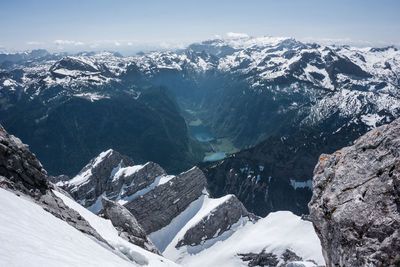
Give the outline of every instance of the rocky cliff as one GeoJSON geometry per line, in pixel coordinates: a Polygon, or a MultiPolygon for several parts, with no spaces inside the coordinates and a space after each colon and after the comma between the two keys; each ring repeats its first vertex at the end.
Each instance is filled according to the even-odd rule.
{"type": "Polygon", "coordinates": [[[101,215],[105,218],[110,220],[115,228],[119,231],[119,235],[130,242],[143,248],[154,253],[161,254],[158,250],[149,239],[146,234],[146,233],[139,224],[136,219],[126,208],[119,204],[104,197],[102,199],[103,211],[101,215]]]}
{"type": "Polygon", "coordinates": [[[194,201],[202,195],[206,185],[206,180],[201,170],[196,167],[174,177],[167,182],[160,185],[130,202],[125,205],[139,221],[147,233],[151,233],[158,230],[167,225],[190,205],[194,201]]]}
{"type": "Polygon", "coordinates": [[[21,142],[21,140],[14,136],[7,133],[4,128],[0,125],[0,187],[13,192],[19,196],[24,196],[38,204],[45,210],[58,218],[63,220],[75,228],[82,232],[92,236],[102,242],[107,243],[87,221],[75,211],[67,207],[62,200],[55,195],[52,190],[57,188],[47,181],[47,173],[34,155],[29,151],[29,147],[21,142]]]}
{"type": "Polygon", "coordinates": [[[313,185],[313,196],[309,206],[311,218],[322,245],[324,256],[327,266],[400,266],[400,135],[400,118],[391,123],[377,128],[369,132],[355,141],[354,145],[343,148],[330,155],[322,154],[314,170],[313,185]]]}

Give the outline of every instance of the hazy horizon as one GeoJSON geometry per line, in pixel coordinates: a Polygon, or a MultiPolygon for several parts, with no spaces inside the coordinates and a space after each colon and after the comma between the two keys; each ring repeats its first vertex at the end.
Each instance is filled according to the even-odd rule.
{"type": "Polygon", "coordinates": [[[74,0],[68,2],[44,0],[40,1],[26,0],[16,0],[0,3],[0,23],[7,26],[0,29],[0,50],[12,52],[42,48],[54,52],[102,51],[109,50],[129,54],[145,51],[182,48],[191,43],[221,37],[228,37],[229,33],[244,33],[250,36],[282,36],[295,38],[300,41],[330,44],[348,44],[358,46],[371,46],[380,47],[389,45],[400,46],[400,15],[400,2],[393,0],[374,1],[368,0],[345,1],[341,0],[333,2],[310,0],[306,2],[294,1],[254,1],[250,3],[241,1],[224,1],[213,2],[208,0],[200,2],[190,2],[178,0],[170,1],[133,1],[121,0],[112,2],[104,0],[89,0],[81,2],[74,0]]]}

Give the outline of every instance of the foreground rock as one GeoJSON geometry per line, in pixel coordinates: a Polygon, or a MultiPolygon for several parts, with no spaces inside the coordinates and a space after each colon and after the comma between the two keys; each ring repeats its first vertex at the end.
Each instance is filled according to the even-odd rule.
{"type": "Polygon", "coordinates": [[[375,129],[356,140],[353,146],[343,148],[330,155],[322,154],[314,171],[313,186],[313,196],[309,206],[311,216],[317,233],[321,241],[327,266],[400,266],[400,152],[400,118],[390,124],[375,129]]]}
{"type": "Polygon", "coordinates": [[[103,197],[102,199],[103,209],[103,218],[110,219],[114,227],[119,231],[119,235],[124,238],[130,242],[143,248],[154,253],[160,254],[158,250],[152,243],[148,238],[145,232],[139,224],[133,215],[124,207],[115,202],[103,197]]]}
{"type": "Polygon", "coordinates": [[[8,134],[0,124],[0,187],[13,192],[18,195],[22,195],[30,199],[41,206],[44,210],[65,221],[72,226],[82,232],[92,236],[102,242],[107,243],[88,222],[84,219],[75,211],[67,207],[62,200],[55,196],[52,190],[57,188],[47,181],[47,173],[34,155],[29,150],[28,146],[22,143],[21,140],[12,135],[8,134]]]}

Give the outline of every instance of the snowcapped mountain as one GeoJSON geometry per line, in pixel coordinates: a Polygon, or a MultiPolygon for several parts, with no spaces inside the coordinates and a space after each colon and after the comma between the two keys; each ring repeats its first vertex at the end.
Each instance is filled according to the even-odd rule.
{"type": "MultiPolygon", "coordinates": [[[[188,94],[196,95],[197,87],[203,87],[204,79],[214,79],[217,75],[220,82],[224,82],[224,74],[246,83],[239,92],[271,97],[282,101],[291,97],[290,103],[282,103],[279,113],[289,113],[296,110],[300,125],[316,125],[329,119],[334,113],[347,120],[371,126],[386,122],[399,114],[399,91],[400,53],[395,47],[377,48],[359,48],[347,46],[326,46],[302,43],[290,38],[259,37],[261,38],[243,38],[223,40],[218,39],[190,45],[187,49],[171,52],[156,52],[130,57],[122,57],[113,53],[83,53],[76,56],[58,57],[58,59],[22,62],[18,65],[1,71],[0,80],[3,110],[15,104],[13,98],[26,97],[31,100],[46,95],[44,101],[54,101],[64,95],[88,98],[93,101],[109,96],[108,88],[130,91],[139,97],[141,88],[154,84],[165,85],[176,93],[178,97],[188,94]],[[193,92],[182,92],[180,87],[185,87],[193,92]]],[[[209,88],[208,92],[219,89],[209,88]]],[[[199,103],[205,100],[197,99],[199,103]]]]}
{"type": "MultiPolygon", "coordinates": [[[[141,165],[149,161],[155,162],[168,172],[178,174],[203,160],[205,151],[217,152],[215,143],[229,143],[229,151],[236,151],[258,146],[250,153],[234,154],[224,161],[204,168],[211,196],[217,198],[227,194],[236,194],[249,211],[263,216],[281,206],[298,214],[307,212],[306,204],[312,192],[308,186],[316,160],[321,152],[330,153],[349,144],[370,129],[391,121],[400,116],[400,53],[395,47],[377,48],[363,48],[303,43],[291,38],[248,37],[242,38],[208,40],[177,51],[154,52],[127,57],[108,52],[71,55],[54,55],[15,62],[11,65],[2,66],[0,72],[0,120],[10,132],[19,136],[28,143],[52,175],[64,174],[73,175],[92,158],[110,147],[134,159],[141,165]],[[210,145],[194,140],[188,129],[189,122],[200,122],[211,131],[214,142],[210,145]],[[281,192],[296,191],[292,200],[278,201],[280,195],[272,196],[276,188],[281,192]],[[292,168],[286,168],[283,158],[291,164],[292,168]],[[259,171],[258,166],[265,166],[264,172],[259,171]],[[249,171],[240,171],[248,165],[249,171]],[[231,186],[228,180],[238,186],[231,186]],[[284,152],[288,157],[280,157],[284,152]]],[[[100,203],[100,196],[104,190],[96,187],[87,203],[100,203]]],[[[116,179],[113,186],[120,187],[116,179]]]]}
{"type": "MultiPolygon", "coordinates": [[[[372,113],[377,121],[385,121],[385,115],[378,115],[379,112],[394,116],[398,114],[400,93],[399,92],[400,52],[394,47],[378,48],[360,48],[345,46],[323,46],[316,44],[305,44],[289,38],[279,38],[263,37],[261,38],[245,38],[225,40],[213,40],[191,45],[186,49],[174,52],[155,52],[133,57],[122,57],[109,52],[99,53],[84,53],[77,56],[60,57],[56,60],[22,62],[10,69],[2,71],[0,77],[2,92],[3,109],[12,104],[9,99],[14,95],[25,95],[32,99],[44,94],[51,88],[60,86],[66,90],[51,90],[48,101],[52,101],[65,94],[78,96],[93,93],[93,100],[107,96],[107,86],[132,90],[145,84],[160,83],[167,86],[171,75],[177,76],[185,82],[199,79],[197,75],[209,73],[229,74],[247,82],[248,89],[259,94],[271,93],[275,96],[286,94],[296,97],[299,93],[307,96],[308,106],[308,114],[302,119],[303,123],[316,123],[327,118],[332,114],[337,112],[344,117],[350,117],[356,113],[372,113]],[[368,110],[363,110],[364,106],[369,106],[368,110]],[[160,82],[160,76],[166,79],[160,82]]],[[[305,104],[294,101],[284,109],[298,109],[305,104]]],[[[368,118],[360,121],[369,125],[374,124],[368,118]]]]}
{"type": "Polygon", "coordinates": [[[166,70],[187,73],[194,72],[199,73],[211,71],[217,71],[231,73],[244,77],[254,90],[283,90],[294,92],[301,89],[295,86],[305,82],[319,88],[331,91],[340,91],[344,89],[386,94],[395,97],[399,97],[399,90],[400,53],[395,47],[377,48],[360,48],[345,46],[324,46],[313,43],[305,44],[290,38],[282,38],[263,37],[259,38],[246,38],[222,40],[218,39],[190,45],[187,49],[171,52],[153,52],[139,56],[123,57],[117,54],[108,52],[98,53],[83,53],[76,56],[61,57],[57,60],[40,61],[36,63],[22,61],[20,65],[13,68],[22,70],[23,76],[6,78],[7,72],[3,72],[2,83],[5,89],[15,90],[14,83],[23,88],[43,80],[48,88],[55,84],[71,86],[88,84],[103,85],[115,82],[123,82],[124,77],[134,70],[139,71],[147,80],[166,70]],[[281,83],[285,82],[294,84],[289,88],[276,88],[276,82],[281,83]]]}

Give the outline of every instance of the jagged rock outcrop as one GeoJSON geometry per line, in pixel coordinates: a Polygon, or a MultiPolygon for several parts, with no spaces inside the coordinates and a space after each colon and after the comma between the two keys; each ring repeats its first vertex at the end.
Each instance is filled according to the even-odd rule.
{"type": "Polygon", "coordinates": [[[90,161],[75,177],[65,183],[58,184],[64,189],[69,192],[74,198],[76,200],[86,207],[94,204],[99,196],[106,190],[109,179],[112,172],[115,168],[133,165],[133,161],[129,158],[111,149],[109,149],[90,161]]]}
{"type": "Polygon", "coordinates": [[[252,267],[253,266],[271,266],[276,267],[279,262],[279,261],[276,255],[272,253],[268,253],[263,250],[263,251],[257,254],[258,253],[252,253],[238,254],[238,256],[242,258],[240,259],[245,262],[248,262],[248,266],[252,267]]]}
{"type": "Polygon", "coordinates": [[[288,249],[283,252],[279,260],[279,257],[273,253],[266,252],[264,248],[260,253],[239,253],[238,255],[242,261],[247,262],[248,266],[265,266],[274,267],[278,266],[279,267],[306,267],[306,263],[315,265],[316,267],[316,263],[311,260],[303,261],[302,257],[299,256],[294,252],[288,249]]]}
{"type": "Polygon", "coordinates": [[[110,219],[114,227],[119,231],[119,235],[130,242],[143,248],[151,252],[159,254],[161,253],[158,250],[148,238],[145,232],[139,224],[136,219],[126,208],[119,204],[104,197],[103,196],[102,201],[103,209],[102,214],[105,219],[110,219]]]}
{"type": "Polygon", "coordinates": [[[167,225],[178,215],[189,206],[189,204],[200,197],[206,186],[206,180],[204,175],[200,169],[195,167],[174,177],[167,182],[156,187],[152,190],[140,196],[125,204],[125,206],[135,217],[142,226],[146,233],[151,233],[158,230],[167,225]]]}
{"type": "Polygon", "coordinates": [[[92,236],[101,241],[108,244],[86,220],[82,218],[80,214],[66,206],[63,201],[52,192],[52,189],[57,189],[47,179],[47,174],[38,160],[29,150],[28,146],[22,143],[20,139],[7,133],[0,124],[0,187],[13,192],[18,196],[23,195],[41,206],[45,210],[60,219],[65,221],[72,226],[82,232],[92,236]]]}
{"type": "Polygon", "coordinates": [[[150,162],[142,165],[122,166],[121,161],[111,159],[115,154],[120,160],[120,154],[111,150],[102,153],[91,161],[80,173],[69,181],[58,183],[79,202],[93,212],[110,219],[115,227],[120,231],[120,235],[129,241],[153,252],[164,251],[170,245],[177,249],[184,246],[196,246],[219,236],[229,230],[238,222],[244,224],[250,221],[254,222],[259,218],[247,210],[234,194],[215,199],[210,198],[206,189],[206,179],[202,171],[197,166],[176,176],[167,174],[158,164],[150,162]],[[95,175],[97,168],[101,168],[102,173],[95,175]],[[162,233],[164,227],[168,228],[166,236],[162,233]],[[147,238],[146,234],[151,236],[153,243],[147,238]]]}
{"type": "Polygon", "coordinates": [[[48,176],[47,179],[54,184],[56,184],[60,182],[65,182],[71,179],[69,176],[65,175],[60,175],[56,176],[48,176]]]}
{"type": "Polygon", "coordinates": [[[113,176],[111,183],[107,186],[106,195],[112,198],[121,198],[128,197],[139,191],[144,189],[150,186],[159,177],[168,175],[167,174],[164,169],[157,164],[153,162],[149,162],[145,164],[129,167],[124,170],[123,168],[113,176]],[[123,193],[120,189],[124,188],[123,193]]]}
{"type": "Polygon", "coordinates": [[[177,247],[188,245],[193,246],[202,244],[204,241],[209,240],[218,236],[230,229],[232,225],[238,222],[242,217],[247,217],[250,221],[255,221],[259,218],[246,210],[242,203],[238,200],[236,196],[230,194],[230,197],[225,201],[213,210],[207,216],[202,218],[196,225],[187,230],[183,238],[178,242],[177,247]]]}
{"type": "Polygon", "coordinates": [[[158,164],[151,162],[141,165],[134,165],[133,160],[126,156],[122,155],[116,151],[109,149],[90,161],[75,177],[67,181],[56,184],[70,193],[77,202],[96,213],[102,209],[101,202],[101,197],[105,196],[109,199],[116,201],[131,197],[137,192],[146,188],[152,184],[158,178],[167,174],[158,164]]]}
{"type": "Polygon", "coordinates": [[[316,231],[321,241],[327,266],[400,266],[400,127],[400,118],[393,122],[375,129],[356,140],[353,146],[343,148],[330,155],[322,154],[314,170],[313,187],[313,197],[309,204],[310,214],[316,231]]]}

